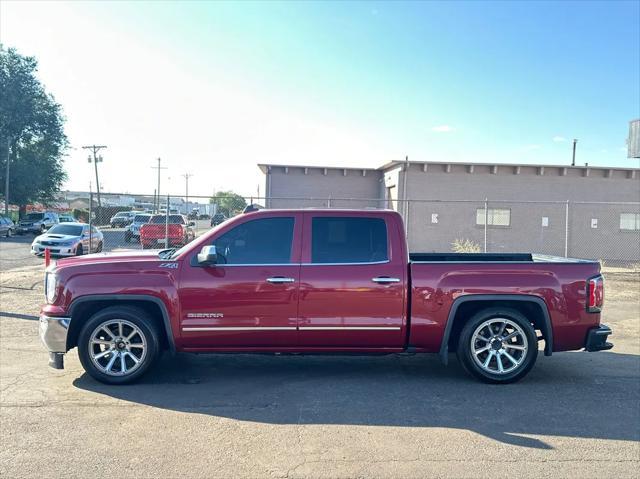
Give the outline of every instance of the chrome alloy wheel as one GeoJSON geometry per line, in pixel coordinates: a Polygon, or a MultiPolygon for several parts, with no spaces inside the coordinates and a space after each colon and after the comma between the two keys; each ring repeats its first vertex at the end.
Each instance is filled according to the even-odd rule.
{"type": "Polygon", "coordinates": [[[109,319],[95,328],[90,337],[89,352],[92,363],[102,372],[111,376],[125,376],[134,372],[143,364],[147,351],[146,339],[140,328],[131,322],[123,319],[109,319]]]}
{"type": "Polygon", "coordinates": [[[471,351],[473,359],[480,368],[487,372],[500,375],[510,373],[519,367],[524,361],[527,355],[528,343],[525,333],[519,325],[510,319],[506,318],[496,317],[483,322],[476,328],[471,337],[471,351]]]}

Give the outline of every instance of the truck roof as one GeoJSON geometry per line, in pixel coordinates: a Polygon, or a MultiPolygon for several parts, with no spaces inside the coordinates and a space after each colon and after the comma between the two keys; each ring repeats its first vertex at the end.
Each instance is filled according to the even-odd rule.
{"type": "Polygon", "coordinates": [[[399,214],[398,212],[392,209],[384,208],[361,208],[361,209],[345,208],[312,207],[305,207],[303,208],[262,208],[258,210],[249,211],[243,214],[267,214],[273,212],[284,212],[293,213],[313,211],[343,213],[369,213],[374,212],[399,214]]]}

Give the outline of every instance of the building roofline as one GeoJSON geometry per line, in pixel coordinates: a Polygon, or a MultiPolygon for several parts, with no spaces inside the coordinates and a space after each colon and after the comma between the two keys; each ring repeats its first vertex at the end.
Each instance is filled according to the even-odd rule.
{"type": "MultiPolygon", "coordinates": [[[[581,165],[574,165],[543,164],[521,163],[500,163],[496,162],[488,163],[484,162],[434,161],[409,161],[408,164],[424,165],[422,164],[433,165],[455,165],[470,166],[509,167],[558,168],[562,168],[582,170],[586,169],[595,170],[608,170],[631,171],[640,171],[640,168],[611,166],[581,165]]],[[[406,163],[406,161],[398,160],[393,160],[379,167],[378,170],[384,171],[394,167],[400,166],[406,163]]]]}
{"type": "Polygon", "coordinates": [[[268,167],[289,168],[315,169],[340,170],[347,170],[360,171],[364,170],[369,171],[379,171],[380,168],[363,167],[343,166],[331,166],[315,165],[293,164],[282,164],[262,163],[258,163],[258,167],[266,174],[268,167]]]}
{"type": "MultiPolygon", "coordinates": [[[[555,168],[564,169],[562,168],[581,170],[604,170],[633,171],[640,172],[640,168],[612,166],[580,165],[573,166],[569,165],[545,164],[519,163],[500,163],[496,162],[490,163],[483,162],[435,161],[408,161],[409,165],[456,165],[469,166],[512,167],[555,168]]],[[[371,171],[380,171],[384,172],[392,168],[403,165],[407,162],[402,160],[394,160],[384,164],[378,168],[358,167],[334,166],[308,165],[300,164],[282,164],[260,163],[257,165],[266,175],[268,167],[289,168],[340,170],[371,171]]]]}

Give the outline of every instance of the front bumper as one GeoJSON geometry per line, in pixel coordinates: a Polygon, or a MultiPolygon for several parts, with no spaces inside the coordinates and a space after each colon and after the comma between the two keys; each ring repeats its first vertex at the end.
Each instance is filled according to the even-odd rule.
{"type": "Polygon", "coordinates": [[[50,353],[49,365],[57,369],[63,369],[63,355],[67,350],[67,337],[68,329],[71,318],[67,317],[52,317],[41,314],[39,322],[39,332],[41,340],[50,353]]]}
{"type": "Polygon", "coordinates": [[[31,253],[37,256],[42,256],[45,254],[45,250],[49,248],[51,255],[62,256],[75,256],[76,252],[77,245],[75,244],[68,246],[60,246],[56,245],[46,246],[37,244],[39,245],[32,245],[31,253]]]}
{"type": "Polygon", "coordinates": [[[600,326],[592,329],[588,331],[585,347],[586,351],[595,352],[595,351],[608,350],[612,348],[613,344],[607,341],[608,336],[612,334],[612,330],[608,326],[601,324],[600,326]]]}
{"type": "Polygon", "coordinates": [[[16,233],[20,234],[31,233],[38,233],[41,231],[41,227],[38,225],[39,226],[32,225],[28,226],[18,225],[15,229],[16,233]]]}

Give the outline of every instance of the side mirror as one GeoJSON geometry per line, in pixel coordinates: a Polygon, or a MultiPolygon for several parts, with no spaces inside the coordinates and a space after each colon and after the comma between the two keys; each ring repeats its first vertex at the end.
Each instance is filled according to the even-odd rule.
{"type": "Polygon", "coordinates": [[[202,247],[201,251],[197,256],[197,260],[200,265],[211,265],[217,263],[217,254],[216,247],[211,245],[202,247]]]}
{"type": "Polygon", "coordinates": [[[195,227],[195,223],[194,221],[190,221],[188,224],[189,227],[195,227]]]}

